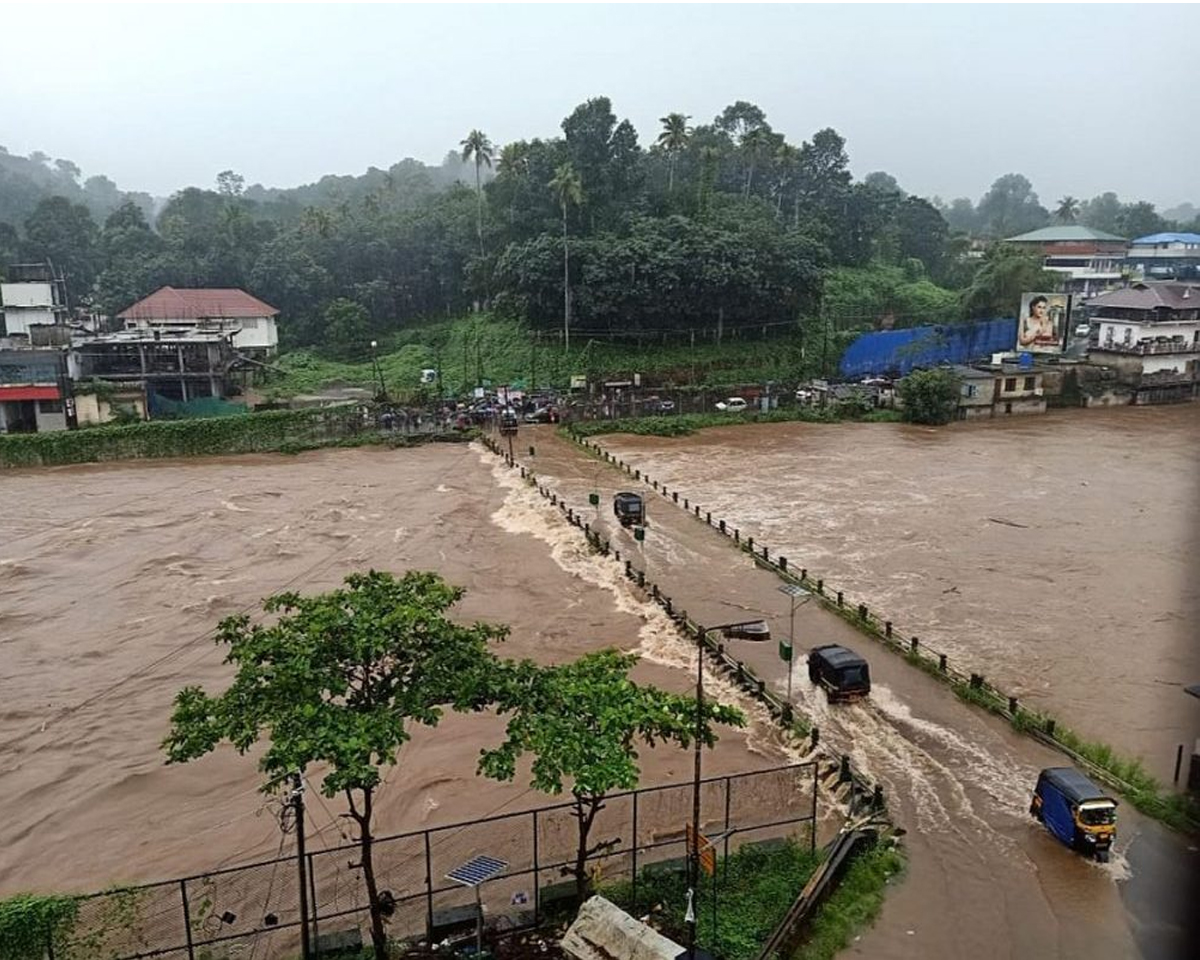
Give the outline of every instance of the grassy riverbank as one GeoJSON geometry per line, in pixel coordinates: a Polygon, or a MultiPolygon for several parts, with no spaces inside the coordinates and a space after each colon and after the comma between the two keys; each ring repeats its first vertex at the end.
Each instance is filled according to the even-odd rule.
{"type": "MultiPolygon", "coordinates": [[[[553,336],[541,335],[522,323],[480,315],[413,326],[384,340],[377,349],[378,374],[367,346],[335,358],[304,349],[282,355],[260,390],[269,397],[287,397],[333,385],[347,385],[375,389],[381,375],[391,395],[405,397],[419,394],[421,369],[441,369],[443,390],[459,396],[486,380],[494,385],[520,382],[530,387],[566,389],[572,375],[585,375],[590,379],[626,378],[637,372],[652,382],[677,387],[716,388],[726,384],[776,382],[791,384],[820,373],[821,351],[806,335],[802,323],[758,340],[728,334],[718,343],[710,331],[698,331],[695,343],[681,335],[615,341],[576,336],[568,355],[553,336]]],[[[832,370],[852,334],[833,333],[825,358],[832,370]]]]}

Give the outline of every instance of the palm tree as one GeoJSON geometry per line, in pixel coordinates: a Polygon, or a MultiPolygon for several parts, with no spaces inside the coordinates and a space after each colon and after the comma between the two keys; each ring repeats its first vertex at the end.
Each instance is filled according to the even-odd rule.
{"type": "Polygon", "coordinates": [[[748,159],[748,170],[746,184],[744,190],[746,197],[750,194],[756,163],[767,144],[766,131],[760,127],[754,127],[747,131],[741,138],[740,144],[748,159]]]}
{"type": "Polygon", "coordinates": [[[778,173],[776,188],[777,192],[777,217],[781,217],[783,197],[787,186],[791,183],[799,163],[799,149],[785,142],[778,147],[774,157],[778,173]]]}
{"type": "Polygon", "coordinates": [[[722,156],[717,148],[710,146],[700,148],[699,155],[701,168],[697,199],[697,211],[701,216],[707,211],[708,205],[716,179],[717,171],[722,156]]]}
{"type": "Polygon", "coordinates": [[[513,181],[509,210],[510,225],[515,220],[515,209],[521,185],[528,173],[530,164],[530,152],[528,143],[524,141],[518,141],[504,145],[501,150],[497,164],[497,170],[499,176],[513,181]]]}
{"type": "Polygon", "coordinates": [[[670,168],[668,193],[672,192],[675,168],[677,156],[686,147],[692,130],[687,125],[690,116],[674,112],[660,119],[664,127],[657,140],[658,145],[664,148],[670,159],[670,168]]]}
{"type": "Polygon", "coordinates": [[[1075,222],[1080,211],[1080,202],[1074,197],[1067,195],[1059,200],[1055,213],[1055,217],[1060,223],[1071,224],[1075,222]]]}
{"type": "Polygon", "coordinates": [[[569,278],[568,213],[569,205],[580,205],[583,199],[582,182],[572,163],[568,161],[556,168],[555,177],[547,184],[561,206],[563,221],[564,262],[564,352],[569,352],[569,325],[570,311],[569,278]]]}
{"type": "Polygon", "coordinates": [[[483,253],[482,228],[482,196],[480,168],[483,163],[491,169],[493,145],[487,136],[479,130],[472,130],[465,139],[461,141],[463,162],[469,162],[473,157],[475,166],[477,195],[477,232],[481,257],[483,253]]]}

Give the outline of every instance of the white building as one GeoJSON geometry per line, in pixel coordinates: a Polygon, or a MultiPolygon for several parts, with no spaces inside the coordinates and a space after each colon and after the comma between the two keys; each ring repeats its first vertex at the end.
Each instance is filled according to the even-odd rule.
{"type": "Polygon", "coordinates": [[[1133,403],[1164,402],[1194,398],[1200,367],[1200,283],[1142,281],[1122,290],[1112,291],[1095,297],[1089,305],[1096,344],[1090,350],[1089,361],[1116,368],[1124,380],[1135,388],[1133,403]]]}
{"type": "Polygon", "coordinates": [[[0,310],[3,314],[5,330],[8,336],[29,337],[33,326],[52,326],[65,322],[67,315],[64,286],[61,276],[56,276],[50,264],[21,264],[8,267],[8,282],[0,283],[0,310]]]}
{"type": "Polygon", "coordinates": [[[195,288],[181,289],[165,286],[117,315],[128,330],[175,332],[194,331],[232,333],[234,346],[240,350],[272,354],[278,346],[276,319],[278,310],[240,289],[195,288]]]}

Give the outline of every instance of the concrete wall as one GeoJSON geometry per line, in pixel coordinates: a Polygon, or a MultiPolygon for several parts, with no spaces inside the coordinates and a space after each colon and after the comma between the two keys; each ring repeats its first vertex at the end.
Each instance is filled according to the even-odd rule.
{"type": "Polygon", "coordinates": [[[58,401],[37,401],[37,432],[59,431],[68,429],[62,400],[58,401]]]}
{"type": "Polygon", "coordinates": [[[999,376],[1000,382],[999,399],[1005,401],[1021,399],[1040,395],[1043,391],[1043,375],[1039,372],[1025,371],[1019,370],[1005,370],[999,376]]]}
{"type": "Polygon", "coordinates": [[[55,321],[54,309],[47,307],[21,307],[5,306],[4,311],[4,318],[7,335],[28,335],[30,327],[34,325],[52,325],[55,321]]]}
{"type": "Polygon", "coordinates": [[[111,403],[107,400],[101,400],[94,394],[82,394],[75,397],[77,421],[81,426],[106,423],[113,419],[113,406],[132,407],[142,420],[146,419],[145,404],[144,398],[140,393],[114,397],[111,403]]]}

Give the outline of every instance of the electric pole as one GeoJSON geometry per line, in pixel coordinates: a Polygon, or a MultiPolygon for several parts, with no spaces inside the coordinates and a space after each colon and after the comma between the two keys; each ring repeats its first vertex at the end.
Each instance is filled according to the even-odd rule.
{"type": "Polygon", "coordinates": [[[290,799],[294,812],[297,843],[297,859],[299,882],[300,930],[301,936],[301,960],[309,960],[311,953],[310,944],[308,886],[305,851],[305,809],[303,797],[304,783],[301,773],[296,773],[292,775],[293,789],[290,799]]]}

